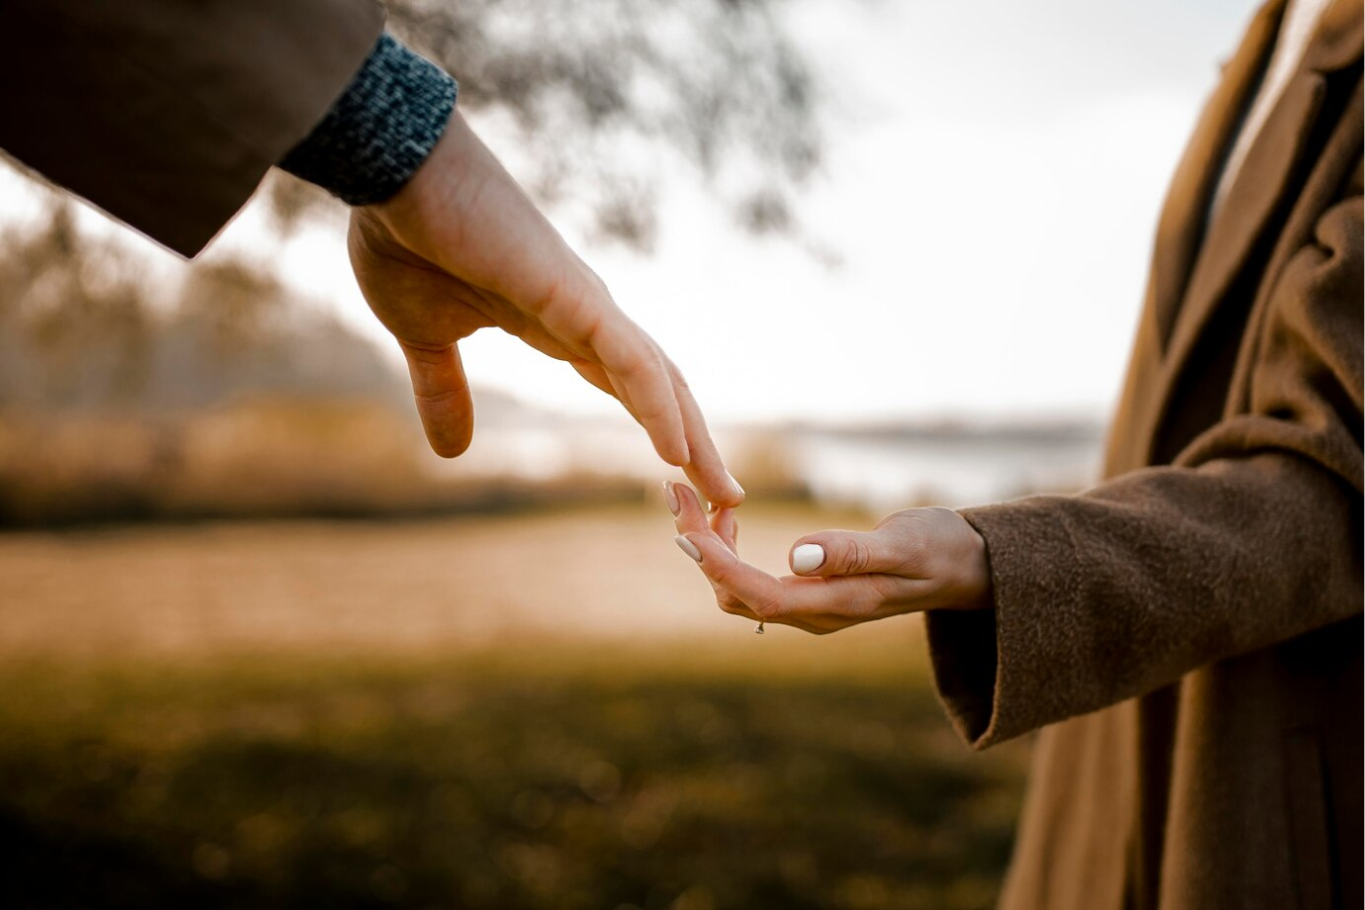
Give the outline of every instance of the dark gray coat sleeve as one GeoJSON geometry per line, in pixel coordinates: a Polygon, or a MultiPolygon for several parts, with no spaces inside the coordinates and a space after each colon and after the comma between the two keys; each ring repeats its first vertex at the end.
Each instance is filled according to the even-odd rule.
{"type": "Polygon", "coordinates": [[[314,128],[349,84],[374,47],[383,29],[384,8],[372,0],[147,0],[5,0],[0,3],[0,150],[183,256],[193,256],[205,246],[251,196],[264,174],[314,128]]]}

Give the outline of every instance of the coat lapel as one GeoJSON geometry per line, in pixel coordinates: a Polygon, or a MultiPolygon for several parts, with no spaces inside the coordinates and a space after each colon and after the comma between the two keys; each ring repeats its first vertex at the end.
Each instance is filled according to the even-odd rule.
{"type": "Polygon", "coordinates": [[[1205,231],[1208,207],[1222,167],[1215,166],[1225,158],[1274,42],[1287,0],[1271,0],[1256,13],[1239,48],[1224,69],[1223,76],[1203,112],[1174,175],[1158,223],[1153,257],[1151,286],[1157,333],[1164,347],[1169,341],[1205,231]]]}
{"type": "MultiPolygon", "coordinates": [[[[1240,271],[1249,265],[1248,258],[1268,221],[1296,183],[1309,148],[1314,123],[1327,93],[1327,74],[1358,62],[1361,54],[1361,32],[1356,0],[1336,0],[1323,14],[1305,55],[1249,150],[1215,220],[1202,231],[1204,238],[1179,251],[1189,272],[1185,286],[1175,280],[1159,304],[1166,306],[1164,328],[1168,329],[1161,398],[1156,415],[1157,427],[1170,405],[1169,398],[1196,344],[1240,271]]],[[[1235,62],[1246,65],[1242,52],[1255,43],[1260,59],[1245,72],[1229,73],[1229,81],[1246,82],[1227,96],[1236,98],[1235,116],[1214,117],[1224,124],[1218,135],[1223,147],[1211,146],[1204,161],[1184,161],[1202,172],[1196,179],[1199,187],[1185,200],[1185,216],[1203,228],[1212,192],[1218,180],[1226,148],[1230,143],[1246,101],[1269,52],[1285,3],[1270,4],[1257,15],[1259,28],[1269,28],[1269,40],[1263,35],[1250,36],[1235,62]]]]}
{"type": "Polygon", "coordinates": [[[1168,365],[1177,372],[1237,273],[1247,262],[1247,256],[1271,213],[1276,209],[1308,145],[1311,123],[1320,108],[1327,84],[1320,74],[1300,72],[1289,81],[1282,95],[1247,154],[1198,255],[1168,347],[1168,365]]]}

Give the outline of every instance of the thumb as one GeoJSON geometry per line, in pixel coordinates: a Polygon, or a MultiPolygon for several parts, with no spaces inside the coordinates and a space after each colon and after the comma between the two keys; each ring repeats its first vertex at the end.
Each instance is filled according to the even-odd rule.
{"type": "Polygon", "coordinates": [[[466,451],[472,438],[473,426],[473,405],[468,384],[456,345],[452,344],[442,348],[426,347],[399,341],[408,365],[416,406],[431,448],[442,457],[453,458],[466,451]]]}
{"type": "Polygon", "coordinates": [[[905,554],[896,552],[889,539],[876,531],[868,533],[839,530],[830,530],[807,535],[796,542],[789,555],[789,561],[794,574],[811,577],[824,577],[882,573],[894,573],[906,563],[905,554]]]}

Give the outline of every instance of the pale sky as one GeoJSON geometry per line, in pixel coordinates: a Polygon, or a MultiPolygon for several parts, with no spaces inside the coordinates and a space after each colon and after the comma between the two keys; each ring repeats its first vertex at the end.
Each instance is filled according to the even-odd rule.
{"type": "MultiPolygon", "coordinates": [[[[686,373],[708,415],[718,421],[910,417],[1105,416],[1116,395],[1141,297],[1155,220],[1168,179],[1201,105],[1256,5],[1246,0],[1072,0],[951,3],[903,0],[798,0],[789,6],[792,35],[817,67],[826,93],[826,163],[797,208],[813,239],[837,252],[842,263],[830,268],[791,240],[750,238],[733,226],[727,213],[684,177],[671,181],[662,194],[660,238],[653,257],[588,245],[567,225],[560,226],[612,290],[620,305],[650,331],[686,373]]],[[[471,379],[556,410],[601,412],[616,407],[568,369],[489,331],[462,344],[471,379]]],[[[322,229],[299,237],[275,253],[291,281],[334,304],[349,322],[379,333],[353,284],[339,235],[322,229]]],[[[224,249],[261,246],[263,217],[248,210],[217,242],[224,249]]],[[[512,161],[516,155],[492,124],[483,124],[486,141],[512,161]]],[[[0,194],[17,207],[22,192],[12,180],[0,184],[0,194]]]]}

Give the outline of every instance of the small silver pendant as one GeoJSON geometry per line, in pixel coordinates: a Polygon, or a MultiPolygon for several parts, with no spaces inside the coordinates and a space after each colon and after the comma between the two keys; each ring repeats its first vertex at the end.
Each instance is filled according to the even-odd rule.
{"type": "Polygon", "coordinates": [[[764,634],[764,621],[760,621],[755,630],[755,633],[760,635],[764,634]]]}

